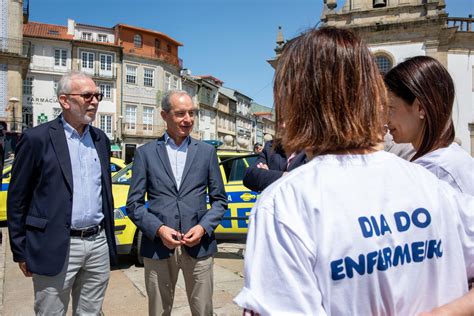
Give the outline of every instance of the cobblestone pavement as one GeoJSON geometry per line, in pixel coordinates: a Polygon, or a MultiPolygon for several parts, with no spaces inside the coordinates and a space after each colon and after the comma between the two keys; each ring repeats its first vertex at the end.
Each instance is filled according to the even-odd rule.
{"type": "MultiPolygon", "coordinates": [[[[144,274],[143,267],[136,266],[134,260],[131,256],[120,256],[120,265],[112,271],[109,285],[104,303],[103,310],[105,315],[147,315],[147,300],[144,282],[144,274]]],[[[214,268],[214,315],[242,315],[241,309],[233,303],[233,299],[243,286],[243,255],[244,243],[220,243],[219,252],[216,256],[214,268]]],[[[34,315],[33,308],[33,288],[31,278],[25,278],[19,269],[17,264],[13,262],[7,236],[6,228],[2,228],[3,238],[0,249],[0,315],[9,316],[25,316],[34,315]]],[[[177,285],[173,311],[172,315],[190,315],[182,275],[180,274],[177,285]]]]}

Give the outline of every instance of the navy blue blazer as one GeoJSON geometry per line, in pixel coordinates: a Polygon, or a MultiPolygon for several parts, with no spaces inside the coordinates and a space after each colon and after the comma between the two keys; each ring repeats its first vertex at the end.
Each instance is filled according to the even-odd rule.
{"type": "Polygon", "coordinates": [[[156,141],[151,142],[139,147],[135,153],[132,178],[127,201],[127,214],[147,238],[142,238],[141,256],[156,259],[164,259],[169,257],[175,252],[165,246],[156,234],[160,226],[164,225],[185,233],[195,225],[200,224],[206,231],[199,244],[193,247],[183,246],[190,256],[199,258],[211,255],[217,252],[217,244],[215,238],[214,231],[220,222],[227,208],[227,199],[215,149],[210,145],[191,138],[187,150],[186,160],[179,189],[178,188],[171,167],[163,136],[156,141]],[[209,198],[210,210],[207,209],[206,192],[209,198]],[[148,198],[148,208],[145,204],[145,194],[148,198]]]}
{"type": "MultiPolygon", "coordinates": [[[[69,249],[73,191],[73,178],[68,146],[62,122],[58,118],[52,121],[24,131],[17,146],[12,171],[7,200],[7,222],[14,262],[21,262],[26,261],[28,269],[32,272],[37,274],[51,276],[57,275],[64,265],[69,249]]],[[[111,264],[116,263],[116,250],[114,232],[113,199],[111,189],[110,158],[110,143],[106,135],[100,130],[91,126],[89,130],[100,160],[102,172],[102,210],[104,214],[104,226],[108,242],[111,264]]]]}
{"type": "Polygon", "coordinates": [[[306,162],[306,156],[304,152],[297,154],[291,161],[290,165],[287,167],[287,157],[281,145],[278,145],[273,148],[273,141],[267,141],[263,149],[255,163],[247,169],[243,180],[243,184],[252,191],[261,192],[268,186],[280,178],[281,178],[285,171],[290,171],[306,162]],[[260,163],[264,163],[268,165],[269,170],[258,168],[256,165],[260,163]]]}

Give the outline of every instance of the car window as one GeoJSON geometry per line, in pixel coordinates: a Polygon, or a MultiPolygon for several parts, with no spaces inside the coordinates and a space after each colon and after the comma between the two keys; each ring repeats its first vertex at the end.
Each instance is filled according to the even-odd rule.
{"type": "Polygon", "coordinates": [[[246,159],[248,168],[249,167],[253,165],[254,165],[258,158],[258,155],[253,155],[251,156],[247,156],[246,159]]]}
{"type": "Polygon", "coordinates": [[[247,167],[245,163],[244,158],[240,158],[242,159],[237,159],[233,161],[232,166],[232,168],[230,172],[230,177],[229,175],[228,180],[229,182],[234,181],[242,181],[247,167]]]}
{"type": "Polygon", "coordinates": [[[226,179],[228,179],[228,182],[238,181],[242,181],[245,174],[245,170],[256,161],[258,155],[248,155],[246,156],[226,157],[221,163],[225,173],[226,179]]]}
{"type": "Polygon", "coordinates": [[[134,164],[130,164],[123,168],[112,177],[112,183],[115,184],[123,184],[130,185],[130,183],[132,175],[132,165],[134,164]]]}
{"type": "Polygon", "coordinates": [[[121,170],[122,168],[116,164],[112,163],[110,163],[111,172],[114,173],[112,172],[117,172],[121,170]]]}
{"type": "Polygon", "coordinates": [[[226,158],[221,158],[221,163],[220,163],[223,168],[225,174],[225,178],[228,179],[229,179],[232,168],[233,162],[233,157],[224,157],[226,158]]]}

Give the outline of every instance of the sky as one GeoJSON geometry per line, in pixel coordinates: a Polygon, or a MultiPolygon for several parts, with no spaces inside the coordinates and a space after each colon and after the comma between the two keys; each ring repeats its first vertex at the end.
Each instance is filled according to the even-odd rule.
{"type": "MultiPolygon", "coordinates": [[[[76,1],[54,0],[30,0],[30,21],[67,26],[67,18],[72,18],[78,23],[109,27],[122,23],[162,32],[182,43],[178,55],[183,60],[184,68],[190,69],[193,75],[211,75],[223,81],[225,86],[234,89],[252,98],[256,102],[269,107],[273,106],[272,88],[274,70],[266,61],[276,56],[274,51],[278,26],[281,26],[285,41],[318,24],[322,12],[323,0],[132,0],[86,0],[76,1]]],[[[474,15],[474,0],[446,0],[447,8],[450,17],[467,17],[469,13],[474,15]]],[[[338,0],[338,8],[341,8],[346,0],[338,0]]]]}

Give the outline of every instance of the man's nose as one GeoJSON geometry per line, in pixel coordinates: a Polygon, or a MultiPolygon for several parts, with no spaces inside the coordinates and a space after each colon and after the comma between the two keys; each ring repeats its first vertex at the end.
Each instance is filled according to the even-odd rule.
{"type": "Polygon", "coordinates": [[[190,122],[192,119],[192,115],[191,117],[190,113],[186,112],[184,118],[187,122],[190,122]]]}
{"type": "Polygon", "coordinates": [[[91,100],[90,103],[95,105],[99,104],[100,100],[99,102],[98,97],[99,96],[93,95],[91,100]]]}

